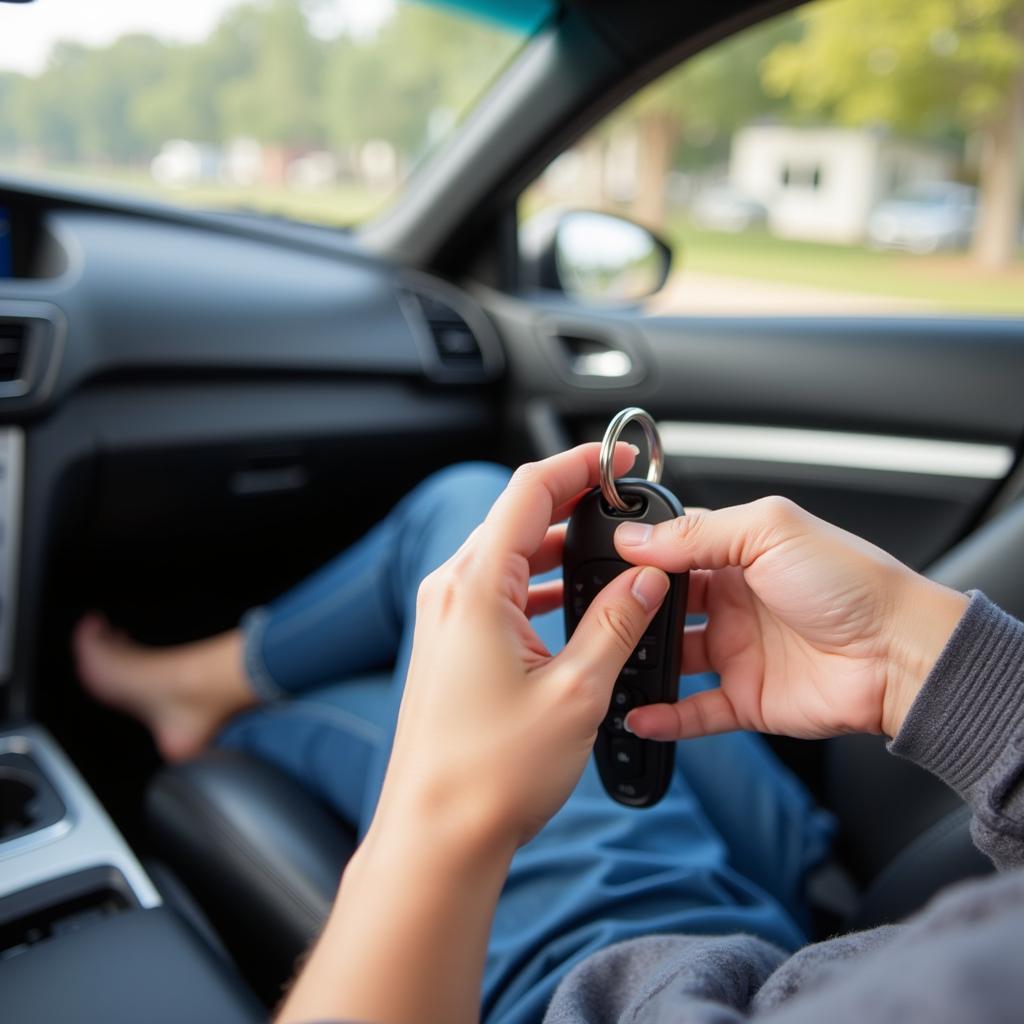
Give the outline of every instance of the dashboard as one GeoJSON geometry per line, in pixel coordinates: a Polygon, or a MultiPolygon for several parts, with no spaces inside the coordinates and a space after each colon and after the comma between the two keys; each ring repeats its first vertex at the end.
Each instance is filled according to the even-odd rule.
{"type": "Polygon", "coordinates": [[[10,715],[29,715],[39,695],[38,675],[68,671],[39,637],[41,624],[68,615],[55,627],[66,636],[74,614],[94,602],[117,611],[119,590],[129,626],[142,633],[165,614],[164,600],[184,601],[204,565],[216,567],[225,579],[211,621],[236,615],[259,574],[264,588],[283,586],[361,532],[420,477],[456,458],[493,457],[505,356],[490,318],[468,294],[437,278],[399,268],[362,253],[344,234],[239,216],[72,202],[65,195],[0,189],[0,381],[0,694],[10,715]],[[258,572],[251,553],[270,533],[283,541],[268,551],[258,572]],[[147,580],[162,573],[160,592],[149,592],[147,580]]]}

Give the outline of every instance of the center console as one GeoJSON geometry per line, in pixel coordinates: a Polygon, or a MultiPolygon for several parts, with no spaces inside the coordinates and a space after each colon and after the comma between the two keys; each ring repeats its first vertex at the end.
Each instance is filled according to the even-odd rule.
{"type": "Polygon", "coordinates": [[[44,729],[29,727],[0,733],[0,1002],[6,1020],[94,1024],[176,1023],[245,1024],[264,1019],[266,1014],[223,957],[171,908],[165,905],[150,878],[71,763],[44,729]]]}

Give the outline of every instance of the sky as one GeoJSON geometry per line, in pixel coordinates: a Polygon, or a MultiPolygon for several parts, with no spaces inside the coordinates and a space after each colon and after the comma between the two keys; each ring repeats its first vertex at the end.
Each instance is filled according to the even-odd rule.
{"type": "MultiPolygon", "coordinates": [[[[91,44],[105,44],[128,32],[145,32],[173,41],[194,41],[205,38],[225,11],[242,0],[35,0],[27,4],[0,3],[0,70],[10,70],[33,74],[42,70],[53,43],[60,38],[91,44]]],[[[356,32],[371,31],[393,8],[394,0],[321,0],[314,24],[327,34],[344,27],[356,32]]]]}

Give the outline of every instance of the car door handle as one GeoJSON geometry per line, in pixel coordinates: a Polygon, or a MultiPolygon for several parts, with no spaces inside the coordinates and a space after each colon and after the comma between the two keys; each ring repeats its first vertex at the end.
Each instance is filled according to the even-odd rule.
{"type": "Polygon", "coordinates": [[[616,387],[636,385],[644,378],[644,369],[636,353],[636,346],[625,330],[615,326],[585,324],[565,320],[546,323],[543,333],[544,343],[552,360],[563,378],[575,385],[586,387],[616,387]]]}
{"type": "Polygon", "coordinates": [[[571,372],[578,376],[612,379],[628,377],[633,371],[633,361],[629,354],[619,349],[609,348],[602,351],[581,352],[570,355],[568,362],[571,372]]]}

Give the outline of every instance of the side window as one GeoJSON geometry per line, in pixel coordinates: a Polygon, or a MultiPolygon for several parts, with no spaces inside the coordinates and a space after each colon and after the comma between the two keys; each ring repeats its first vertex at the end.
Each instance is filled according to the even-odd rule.
{"type": "Polygon", "coordinates": [[[627,102],[550,165],[520,198],[524,238],[533,223],[558,224],[560,210],[585,208],[623,216],[650,228],[670,245],[675,256],[669,279],[646,305],[651,312],[687,315],[833,315],[1024,314],[1021,208],[1024,159],[1024,9],[1018,0],[819,0],[727,39],[674,69],[627,102]]]}

